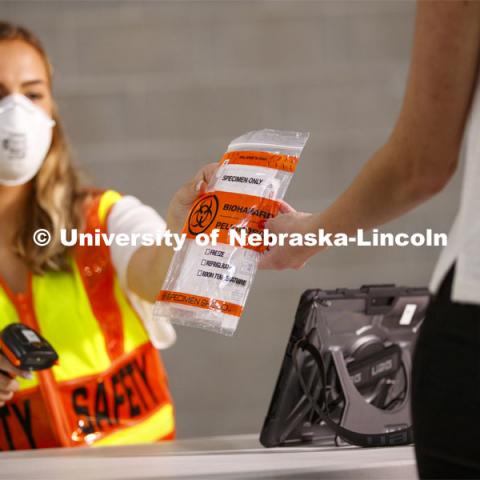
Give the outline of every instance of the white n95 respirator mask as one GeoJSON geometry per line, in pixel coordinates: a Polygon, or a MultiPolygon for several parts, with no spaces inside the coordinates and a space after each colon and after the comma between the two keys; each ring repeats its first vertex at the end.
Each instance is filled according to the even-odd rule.
{"type": "Polygon", "coordinates": [[[49,150],[52,140],[52,129],[55,123],[44,111],[22,94],[12,94],[0,100],[0,185],[12,186],[24,184],[32,179],[38,172],[49,150]]]}

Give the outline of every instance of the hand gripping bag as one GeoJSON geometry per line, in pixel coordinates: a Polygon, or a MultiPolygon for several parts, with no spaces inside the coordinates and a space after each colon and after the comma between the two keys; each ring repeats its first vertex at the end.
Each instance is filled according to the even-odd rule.
{"type": "Polygon", "coordinates": [[[307,133],[281,131],[266,129],[249,132],[232,141],[219,163],[218,173],[208,186],[207,191],[196,200],[189,213],[183,231],[187,239],[181,250],[175,253],[162,289],[157,298],[154,309],[154,320],[166,318],[175,324],[202,328],[226,335],[234,335],[255,275],[259,258],[265,248],[261,246],[238,246],[238,242],[232,242],[230,230],[243,231],[247,234],[262,232],[261,223],[278,214],[279,200],[283,199],[308,137],[307,133]],[[211,234],[218,229],[217,245],[201,244],[200,240],[211,234]]]}

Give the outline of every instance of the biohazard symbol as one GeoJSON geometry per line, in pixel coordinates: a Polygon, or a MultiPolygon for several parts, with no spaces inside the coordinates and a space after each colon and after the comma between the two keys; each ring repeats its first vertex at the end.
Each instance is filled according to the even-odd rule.
{"type": "Polygon", "coordinates": [[[215,194],[209,194],[209,195],[201,197],[193,206],[188,218],[188,229],[191,235],[197,235],[206,231],[214,221],[218,210],[219,202],[215,194]]]}

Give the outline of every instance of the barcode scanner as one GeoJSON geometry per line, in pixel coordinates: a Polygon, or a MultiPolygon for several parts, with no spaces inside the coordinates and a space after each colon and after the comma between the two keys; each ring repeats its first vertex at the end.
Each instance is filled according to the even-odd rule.
{"type": "Polygon", "coordinates": [[[28,371],[36,371],[48,369],[58,363],[58,355],[54,348],[38,333],[24,324],[11,324],[4,329],[0,334],[0,349],[2,354],[18,369],[28,371]]]}

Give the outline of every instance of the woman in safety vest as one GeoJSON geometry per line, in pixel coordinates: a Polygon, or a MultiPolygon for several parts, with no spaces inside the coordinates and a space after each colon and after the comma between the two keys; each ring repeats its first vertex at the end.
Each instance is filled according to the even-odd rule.
{"type": "Polygon", "coordinates": [[[155,347],[165,347],[175,339],[171,325],[149,325],[149,307],[162,283],[172,255],[171,248],[164,246],[107,246],[103,243],[93,246],[66,246],[61,237],[62,230],[72,233],[76,229],[81,233],[134,233],[179,231],[191,203],[205,188],[215,169],[212,164],[201,170],[193,180],[178,191],[171,202],[166,224],[152,208],[141,204],[136,198],[109,191],[104,192],[85,189],[81,186],[78,173],[71,162],[59,116],[52,97],[50,63],[38,39],[26,29],[3,21],[0,29],[0,332],[10,323],[21,322],[33,328],[49,341],[59,354],[59,363],[52,369],[29,375],[15,368],[4,356],[0,355],[0,450],[7,450],[84,445],[106,445],[151,442],[173,438],[175,431],[174,411],[164,368],[155,347]]]}

